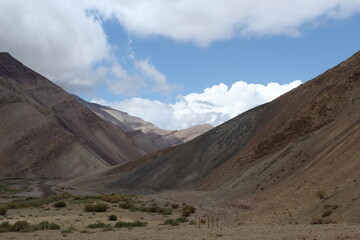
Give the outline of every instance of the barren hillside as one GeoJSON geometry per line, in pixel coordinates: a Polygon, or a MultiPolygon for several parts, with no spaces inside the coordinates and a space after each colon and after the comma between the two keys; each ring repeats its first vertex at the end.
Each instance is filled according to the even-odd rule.
{"type": "Polygon", "coordinates": [[[267,215],[261,220],[278,219],[275,221],[301,221],[310,222],[312,218],[329,219],[324,212],[328,212],[339,221],[360,222],[359,206],[360,202],[360,52],[356,52],[352,57],[333,68],[273,101],[250,110],[195,139],[130,171],[119,179],[107,185],[113,189],[163,190],[169,189],[214,190],[212,195],[226,199],[244,211],[244,217],[267,215]]]}
{"type": "Polygon", "coordinates": [[[0,53],[0,133],[1,137],[0,144],[0,176],[17,176],[32,175],[52,177],[69,177],[78,175],[87,170],[126,162],[137,158],[144,154],[144,151],[137,147],[120,129],[105,121],[83,106],[72,96],[42,76],[28,68],[15,59],[9,53],[0,53]]]}

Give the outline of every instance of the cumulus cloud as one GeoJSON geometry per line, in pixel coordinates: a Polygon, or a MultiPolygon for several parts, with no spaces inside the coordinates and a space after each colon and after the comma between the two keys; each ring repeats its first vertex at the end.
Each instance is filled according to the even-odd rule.
{"type": "Polygon", "coordinates": [[[119,94],[129,93],[134,95],[142,88],[150,88],[154,91],[166,93],[175,87],[167,82],[166,76],[159,71],[148,59],[134,59],[132,63],[134,71],[125,70],[124,66],[113,59],[114,46],[110,45],[103,27],[103,21],[117,19],[123,28],[135,36],[161,36],[173,39],[177,41],[194,43],[202,46],[206,46],[215,41],[224,40],[242,36],[285,35],[296,36],[301,34],[300,28],[307,24],[320,23],[329,19],[337,19],[346,18],[360,11],[360,0],[276,0],[272,1],[264,0],[225,0],[221,1],[211,0],[199,0],[195,1],[185,0],[172,1],[166,0],[121,0],[80,0],[76,1],[68,0],[31,0],[0,0],[0,51],[8,51],[25,64],[48,77],[66,89],[72,91],[83,89],[91,89],[110,75],[114,77],[108,81],[109,89],[113,92],[119,94]],[[130,86],[124,88],[124,83],[130,86]]]}
{"type": "Polygon", "coordinates": [[[208,123],[215,126],[220,124],[255,106],[268,102],[294,88],[301,84],[300,79],[287,84],[281,85],[277,83],[270,83],[266,85],[248,83],[241,81],[236,82],[230,87],[222,83],[205,89],[202,93],[193,93],[183,96],[179,96],[177,101],[172,104],[167,104],[159,101],[140,98],[132,98],[121,101],[109,102],[102,99],[95,99],[91,101],[104,105],[107,105],[119,110],[127,112],[131,115],[137,116],[158,126],[165,129],[181,129],[201,124],[208,123]]]}
{"type": "Polygon", "coordinates": [[[130,72],[121,65],[114,52],[116,47],[110,45],[103,27],[103,21],[99,11],[93,8],[90,1],[48,0],[44,1],[40,0],[29,1],[21,0],[14,0],[10,1],[0,0],[0,51],[7,51],[28,66],[41,73],[69,91],[73,92],[86,91],[107,80],[110,91],[117,94],[136,95],[140,90],[145,88],[156,92],[167,93],[171,92],[174,86],[168,83],[166,78],[151,62],[149,58],[143,59],[137,59],[130,45],[128,55],[122,57],[130,59],[130,72]]]}
{"type": "Polygon", "coordinates": [[[133,96],[137,95],[141,92],[147,91],[154,92],[158,92],[165,95],[169,94],[173,91],[179,89],[177,85],[169,83],[165,75],[160,72],[151,62],[149,58],[143,59],[138,59],[130,46],[129,45],[128,53],[123,57],[123,61],[129,62],[132,67],[130,70],[125,70],[119,63],[116,59],[113,60],[111,68],[108,74],[109,77],[107,81],[108,86],[108,90],[113,93],[128,96],[133,96]]]}
{"type": "Polygon", "coordinates": [[[114,17],[130,32],[136,35],[143,36],[156,35],[168,37],[179,41],[188,42],[193,42],[199,45],[206,46],[212,42],[240,36],[286,35],[293,36],[297,36],[301,34],[300,28],[305,25],[324,20],[346,18],[356,13],[360,12],[360,0],[275,0],[271,1],[267,0],[224,0],[220,1],[212,0],[199,0],[195,1],[185,0],[174,1],[164,0],[155,0],[151,1],[145,0],[125,0],[121,1],[111,0],[105,0],[103,1],[92,1],[92,5],[108,18],[114,17]]]}
{"type": "Polygon", "coordinates": [[[27,65],[39,72],[54,80],[63,86],[71,88],[70,86],[83,88],[87,87],[91,88],[97,80],[97,77],[101,76],[101,69],[95,68],[92,65],[108,57],[109,49],[105,33],[102,27],[100,20],[85,11],[85,6],[74,1],[38,0],[31,1],[17,0],[10,1],[0,0],[0,51],[8,51],[27,65]]]}

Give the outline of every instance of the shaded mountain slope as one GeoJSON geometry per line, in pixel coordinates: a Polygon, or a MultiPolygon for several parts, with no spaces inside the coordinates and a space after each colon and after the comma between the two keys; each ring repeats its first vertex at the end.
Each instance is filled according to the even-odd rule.
{"type": "Polygon", "coordinates": [[[150,149],[153,151],[184,143],[189,141],[213,128],[211,125],[207,124],[200,125],[181,130],[165,130],[158,127],[151,123],[145,121],[140,118],[132,116],[127,113],[119,111],[109,107],[100,105],[101,104],[90,103],[78,98],[78,100],[92,111],[102,118],[116,125],[129,134],[139,146],[145,145],[142,149],[150,149]]]}
{"type": "Polygon", "coordinates": [[[80,174],[85,170],[122,163],[135,159],[145,153],[129,140],[120,129],[105,121],[83,106],[72,96],[42,76],[28,68],[15,59],[9,53],[0,53],[0,133],[1,137],[0,144],[0,175],[13,176],[34,175],[52,177],[70,177],[80,174]]]}
{"type": "MultiPolygon", "coordinates": [[[[238,182],[238,191],[233,193],[250,193],[260,188],[269,177],[278,174],[275,178],[287,177],[305,171],[305,175],[312,171],[324,171],[317,168],[313,169],[316,164],[328,164],[346,151],[348,156],[345,168],[351,166],[349,176],[353,177],[360,172],[358,156],[359,152],[359,145],[357,141],[359,135],[360,79],[360,52],[330,70],[269,103],[260,106],[248,111],[195,139],[158,158],[148,162],[131,172],[125,177],[111,184],[112,187],[125,187],[133,189],[155,189],[159,190],[181,188],[186,187],[194,189],[214,189],[238,182]]],[[[278,183],[272,180],[266,184],[275,187],[278,183]]],[[[332,171],[336,172],[336,168],[331,166],[332,171]]]]}

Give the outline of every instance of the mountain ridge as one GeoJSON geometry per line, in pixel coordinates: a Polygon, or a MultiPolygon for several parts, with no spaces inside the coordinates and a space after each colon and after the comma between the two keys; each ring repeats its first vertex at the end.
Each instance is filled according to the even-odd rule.
{"type": "Polygon", "coordinates": [[[11,175],[15,176],[25,174],[53,177],[72,177],[79,174],[83,171],[103,166],[121,163],[137,158],[146,153],[132,143],[121,130],[104,121],[95,114],[81,105],[70,95],[61,88],[39,74],[26,67],[8,53],[0,53],[0,110],[1,116],[0,131],[2,138],[0,145],[0,162],[3,167],[0,171],[0,175],[11,175]]]}

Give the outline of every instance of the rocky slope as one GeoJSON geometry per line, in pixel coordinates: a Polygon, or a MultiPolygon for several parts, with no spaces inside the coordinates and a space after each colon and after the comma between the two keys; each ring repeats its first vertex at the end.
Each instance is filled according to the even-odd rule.
{"type": "Polygon", "coordinates": [[[53,177],[72,177],[80,174],[85,171],[105,166],[128,162],[137,158],[146,152],[139,148],[118,128],[103,120],[78,102],[75,98],[42,76],[28,68],[15,59],[9,53],[0,53],[0,167],[0,176],[21,176],[30,175],[53,177]]]}
{"type": "Polygon", "coordinates": [[[145,145],[142,149],[150,149],[154,151],[162,149],[187,142],[203,134],[213,128],[210,124],[204,124],[181,130],[165,130],[158,127],[151,123],[145,121],[140,118],[132,116],[127,113],[119,111],[109,107],[93,103],[90,103],[78,98],[78,100],[92,111],[102,118],[116,125],[129,134],[140,146],[145,145]]]}
{"type": "Polygon", "coordinates": [[[168,189],[213,190],[211,194],[226,201],[233,206],[238,206],[240,218],[244,221],[256,218],[257,223],[280,222],[284,223],[333,221],[360,222],[360,97],[360,51],[347,60],[295,89],[269,103],[256,107],[213,129],[195,139],[151,160],[111,181],[103,184],[112,189],[164,190],[168,189]]]}

